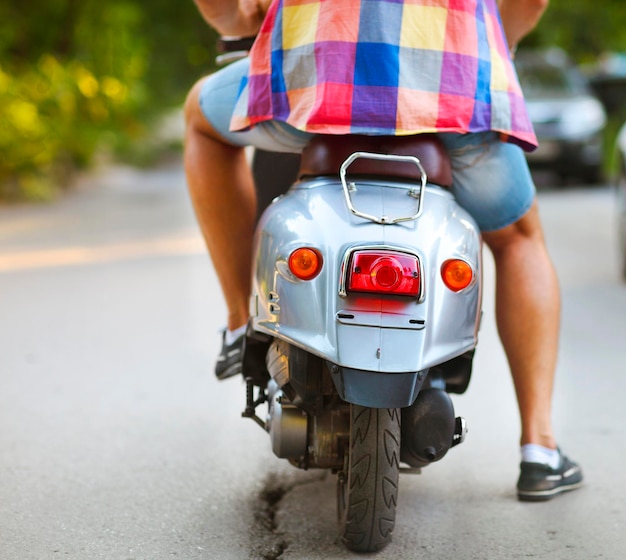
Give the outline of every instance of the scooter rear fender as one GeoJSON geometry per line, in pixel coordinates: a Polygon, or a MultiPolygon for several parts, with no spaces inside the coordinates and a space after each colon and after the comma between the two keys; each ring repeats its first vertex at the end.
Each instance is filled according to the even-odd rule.
{"type": "MultiPolygon", "coordinates": [[[[422,215],[416,220],[384,225],[350,214],[346,206],[341,183],[333,178],[317,178],[299,182],[285,195],[271,204],[260,219],[255,239],[255,263],[250,310],[253,330],[284,340],[324,359],[341,370],[414,376],[406,382],[419,390],[418,374],[474,348],[477,340],[481,301],[482,252],[480,234],[472,218],[458,206],[449,191],[433,185],[425,187],[422,215]],[[341,294],[341,281],[347,253],[361,247],[391,248],[416,255],[420,263],[424,291],[418,299],[401,296],[372,296],[364,294],[341,294]],[[288,258],[293,250],[303,246],[316,248],[323,257],[322,271],[313,280],[300,281],[289,271],[288,258]],[[448,258],[461,258],[473,267],[475,279],[463,292],[453,293],[444,286],[440,273],[441,266],[448,258]]],[[[414,183],[360,180],[354,196],[360,207],[373,214],[403,212],[413,201],[407,195],[417,189],[414,183]]],[[[341,383],[350,385],[354,376],[348,374],[341,383]]]]}

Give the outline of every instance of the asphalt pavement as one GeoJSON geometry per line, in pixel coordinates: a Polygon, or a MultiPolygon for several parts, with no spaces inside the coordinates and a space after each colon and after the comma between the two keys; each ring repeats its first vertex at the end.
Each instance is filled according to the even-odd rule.
{"type": "MultiPolygon", "coordinates": [[[[156,170],[108,169],[91,176],[76,190],[52,204],[0,207],[0,560],[103,560],[228,559],[303,560],[359,558],[341,547],[336,538],[335,479],[329,473],[300,471],[272,456],[268,437],[252,421],[241,418],[245,390],[238,378],[218,383],[211,372],[226,311],[188,201],[182,167],[176,162],[156,170]]],[[[396,527],[392,544],[376,559],[477,559],[622,560],[626,546],[626,477],[622,468],[626,435],[626,288],[618,274],[613,191],[609,186],[544,190],[539,197],[548,243],[560,277],[563,299],[563,325],[554,414],[559,445],[584,467],[586,486],[542,505],[517,502],[514,490],[518,466],[518,422],[514,394],[493,322],[493,263],[485,256],[485,314],[469,392],[454,399],[457,413],[466,417],[470,429],[466,442],[420,475],[402,475],[396,527]]]]}

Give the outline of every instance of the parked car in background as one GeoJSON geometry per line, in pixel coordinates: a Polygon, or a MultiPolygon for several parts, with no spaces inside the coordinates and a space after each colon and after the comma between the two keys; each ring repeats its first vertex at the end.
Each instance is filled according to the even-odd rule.
{"type": "Polygon", "coordinates": [[[620,264],[622,279],[626,282],[626,122],[619,131],[616,142],[616,153],[618,162],[618,170],[616,183],[617,209],[617,228],[618,242],[620,253],[620,264]]]}
{"type": "Polygon", "coordinates": [[[602,102],[609,115],[614,114],[620,114],[626,106],[626,52],[605,52],[593,63],[586,64],[581,70],[586,75],[589,80],[590,85],[594,92],[602,102]]]}
{"type": "Polygon", "coordinates": [[[563,182],[571,178],[581,182],[596,183],[602,179],[603,157],[603,132],[607,119],[603,105],[593,93],[585,77],[569,60],[563,51],[555,48],[543,51],[519,51],[516,56],[515,63],[527,103],[529,114],[539,141],[539,149],[527,155],[531,168],[546,169],[556,172],[563,182]]]}

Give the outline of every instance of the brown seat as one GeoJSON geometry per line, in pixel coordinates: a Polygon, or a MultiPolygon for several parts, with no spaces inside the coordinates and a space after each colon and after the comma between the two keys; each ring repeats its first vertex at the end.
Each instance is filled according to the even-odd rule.
{"type": "MultiPolygon", "coordinates": [[[[450,160],[440,140],[433,133],[407,136],[324,135],[315,136],[303,151],[300,169],[300,177],[326,175],[337,175],[343,162],[354,152],[366,152],[389,155],[416,156],[420,161],[426,172],[429,182],[448,187],[452,184],[450,160]]],[[[420,180],[420,172],[415,163],[358,158],[350,166],[347,172],[351,175],[373,175],[420,180]]]]}

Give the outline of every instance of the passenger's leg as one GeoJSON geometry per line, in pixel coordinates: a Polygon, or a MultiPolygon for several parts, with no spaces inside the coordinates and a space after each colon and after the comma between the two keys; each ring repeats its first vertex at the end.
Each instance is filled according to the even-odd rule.
{"type": "Polygon", "coordinates": [[[308,142],[313,134],[296,130],[285,123],[265,121],[250,129],[240,132],[230,132],[230,122],[238,97],[242,80],[248,73],[248,59],[243,59],[198,82],[188,96],[185,106],[186,129],[185,146],[185,171],[194,208],[226,301],[228,312],[226,344],[231,345],[238,334],[232,332],[247,324],[250,287],[253,232],[256,219],[256,191],[244,148],[249,145],[269,151],[299,153],[308,142]]]}
{"type": "Polygon", "coordinates": [[[493,253],[496,269],[496,318],[498,329],[508,360],[516,391],[521,419],[521,444],[532,443],[554,449],[555,443],[551,422],[551,405],[558,346],[560,306],[558,285],[555,272],[546,249],[537,207],[535,188],[523,152],[516,146],[501,142],[494,133],[464,135],[441,135],[452,159],[454,183],[453,189],[458,201],[476,220],[483,233],[483,239],[493,253]]]}
{"type": "Polygon", "coordinates": [[[197,218],[223,292],[228,310],[228,329],[233,330],[245,324],[248,318],[248,299],[250,291],[252,241],[256,210],[256,195],[250,170],[246,160],[244,148],[228,144],[218,135],[202,113],[198,99],[203,82],[199,82],[190,92],[185,106],[186,128],[184,161],[188,185],[197,218]]]}
{"type": "Polygon", "coordinates": [[[531,209],[518,221],[497,231],[483,233],[483,239],[493,253],[496,269],[496,318],[499,334],[507,356],[516,392],[521,421],[521,444],[533,443],[554,449],[556,445],[551,420],[552,395],[559,339],[560,297],[557,278],[545,245],[536,202],[531,209]]]}
{"type": "Polygon", "coordinates": [[[552,397],[559,341],[560,297],[556,274],[546,248],[538,211],[535,190],[523,153],[514,145],[501,143],[493,134],[443,136],[452,158],[455,196],[474,218],[483,232],[483,239],[494,255],[496,270],[496,318],[499,334],[507,356],[516,392],[521,422],[522,459],[517,487],[518,499],[532,501],[547,500],[563,492],[577,488],[582,484],[583,476],[580,467],[561,453],[556,446],[552,424],[552,397]]]}

